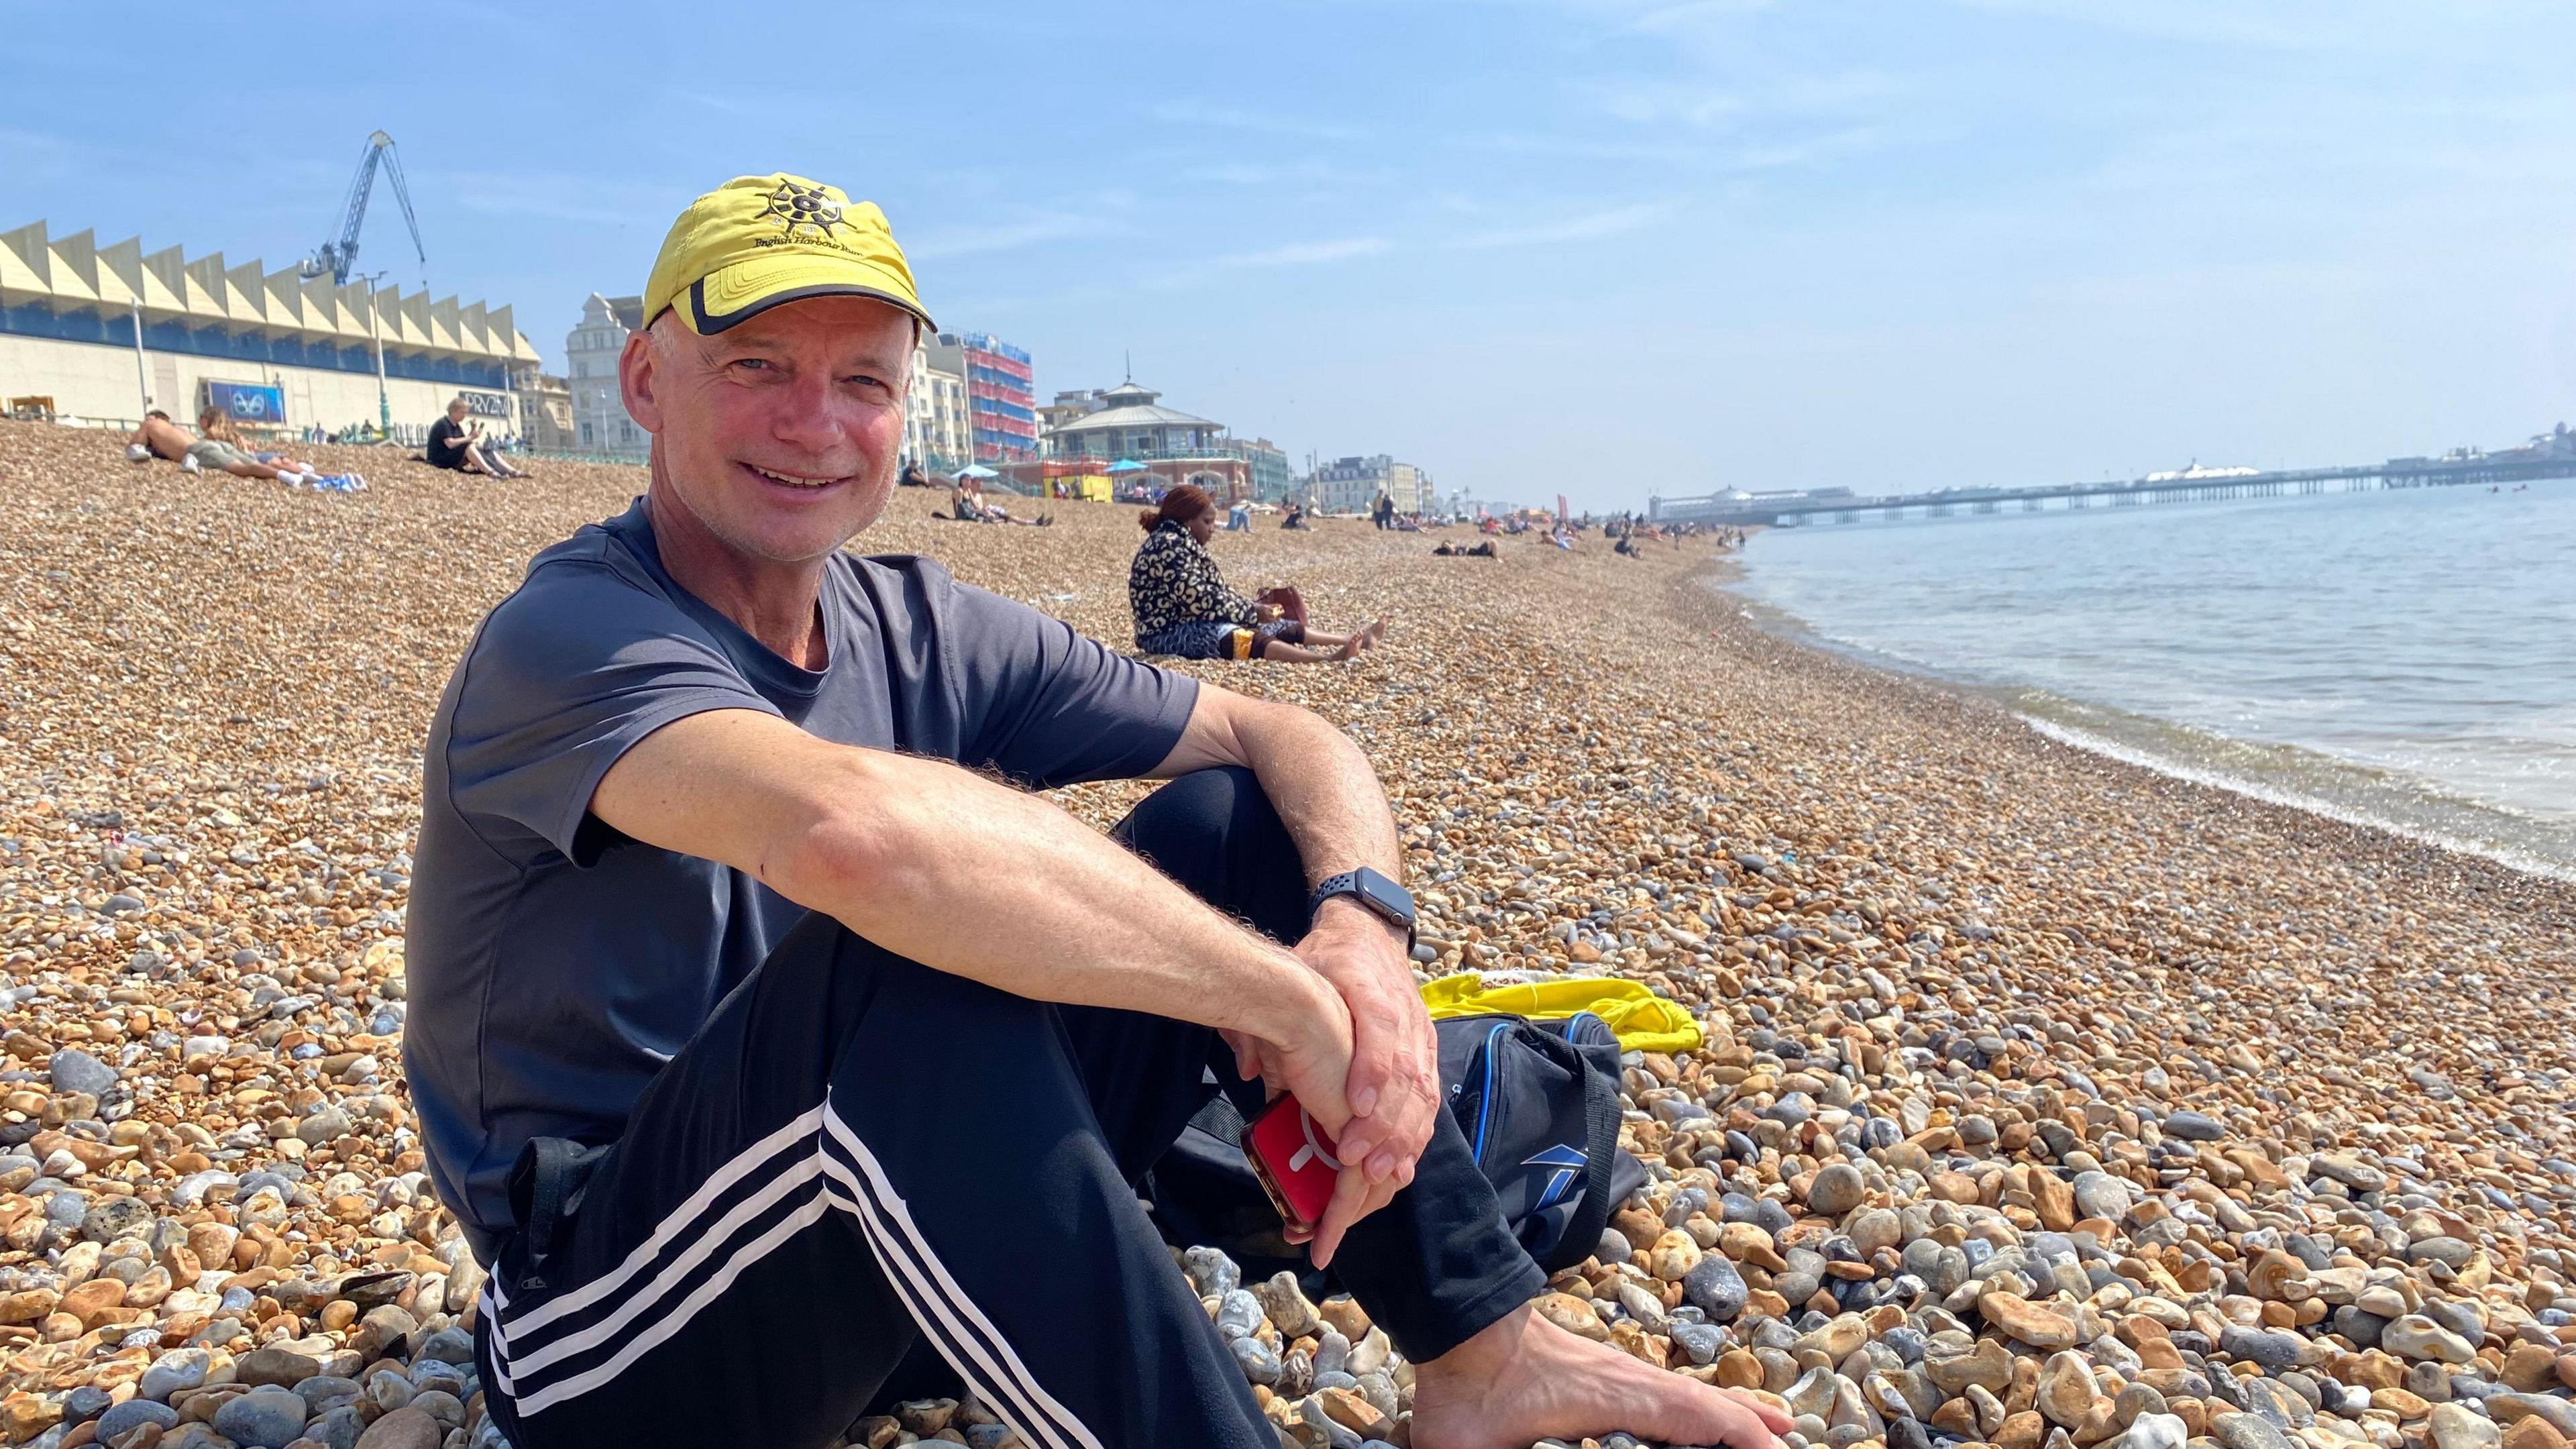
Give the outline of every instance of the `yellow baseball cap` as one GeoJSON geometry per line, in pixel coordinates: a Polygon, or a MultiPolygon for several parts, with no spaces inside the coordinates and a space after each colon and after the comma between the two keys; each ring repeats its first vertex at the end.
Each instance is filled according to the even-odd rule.
{"type": "Polygon", "coordinates": [[[935,327],[918,298],[908,264],[880,208],[869,202],[854,203],[838,188],[785,173],[738,177],[693,201],[672,225],[651,271],[643,302],[647,324],[672,307],[687,326],[704,335],[723,331],[775,305],[823,294],[872,297],[910,312],[926,329],[935,327]]]}

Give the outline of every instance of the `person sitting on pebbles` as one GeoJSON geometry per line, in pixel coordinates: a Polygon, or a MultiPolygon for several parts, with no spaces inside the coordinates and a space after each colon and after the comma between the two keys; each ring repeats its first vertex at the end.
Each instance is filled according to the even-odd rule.
{"type": "Polygon", "coordinates": [[[1052,515],[1042,514],[1034,520],[1014,518],[1007,510],[1006,506],[988,499],[979,479],[960,476],[953,484],[951,501],[953,517],[958,521],[981,522],[1041,527],[1052,526],[1052,515]]]}
{"type": "Polygon", "coordinates": [[[1218,528],[1212,496],[1196,485],[1182,483],[1166,492],[1158,506],[1141,511],[1140,524],[1149,535],[1132,560],[1128,591],[1136,625],[1135,643],[1140,652],[1192,659],[1267,659],[1280,662],[1346,661],[1376,643],[1387,627],[1383,618],[1349,635],[1329,634],[1283,617],[1275,605],[1258,604],[1228,590],[1207,544],[1218,528]]]}
{"type": "Polygon", "coordinates": [[[624,405],[652,437],[648,491],[623,513],[545,550],[474,632],[430,723],[410,911],[404,1059],[435,1189],[491,1276],[474,1312],[484,1401],[518,1449],[669,1442],[677,1425],[722,1424],[722,1442],[796,1449],[835,1442],[898,1368],[947,1368],[1032,1449],[1276,1449],[1250,1382],[1137,1199],[1136,1185],[1220,1084],[1242,1104],[1287,1089],[1340,1145],[1337,1187],[1308,1244],[1415,1366],[1414,1449],[1502,1449],[1623,1430],[1667,1442],[1772,1449],[1786,1416],[1571,1333],[1534,1311],[1546,1278],[1516,1241],[1438,1089],[1435,1037],[1412,980],[1400,837],[1367,758],[1329,722],[1148,666],[918,557],[845,553],[891,499],[913,346],[931,322],[881,211],[801,176],[736,179],[689,204],[664,241],[618,367],[624,405]],[[1168,780],[1104,835],[1037,790],[1114,777],[1168,780]]]}
{"type": "Polygon", "coordinates": [[[424,445],[423,460],[442,470],[479,473],[505,480],[527,478],[529,473],[510,464],[493,441],[482,437],[480,421],[468,422],[469,402],[461,395],[451,400],[442,418],[432,422],[424,445]]]}

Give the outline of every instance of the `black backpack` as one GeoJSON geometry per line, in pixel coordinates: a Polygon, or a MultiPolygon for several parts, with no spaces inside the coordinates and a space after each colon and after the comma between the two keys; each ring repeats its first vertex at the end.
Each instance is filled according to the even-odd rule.
{"type": "MultiPolygon", "coordinates": [[[[1530,1256],[1552,1274],[1593,1254],[1612,1211],[1642,1187],[1647,1174],[1639,1160],[1618,1148],[1620,1051],[1616,1037],[1598,1017],[1585,1012],[1567,1019],[1535,1021],[1501,1013],[1436,1021],[1441,1074],[1451,1111],[1496,1192],[1505,1218],[1530,1256]]],[[[1243,1267],[1247,1282],[1284,1270],[1309,1274],[1302,1251],[1284,1242],[1279,1219],[1238,1148],[1242,1119],[1234,1102],[1221,1093],[1199,1113],[1149,1176],[1144,1191],[1164,1239],[1176,1246],[1218,1246],[1243,1267]]]]}

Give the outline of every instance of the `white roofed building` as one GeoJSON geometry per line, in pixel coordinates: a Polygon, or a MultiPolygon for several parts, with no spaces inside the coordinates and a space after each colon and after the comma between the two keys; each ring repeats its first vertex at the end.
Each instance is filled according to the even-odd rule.
{"type": "Polygon", "coordinates": [[[139,419],[148,405],[192,425],[200,407],[223,406],[252,430],[336,432],[375,424],[388,411],[398,437],[416,441],[460,394],[492,433],[527,433],[510,378],[540,358],[514,325],[511,308],[302,277],[292,264],[272,272],[259,260],[230,265],[220,252],[189,258],[176,246],[147,254],[139,237],[101,247],[89,229],[56,238],[42,220],[0,234],[0,400],[45,397],[56,414],[119,424],[139,419]]]}

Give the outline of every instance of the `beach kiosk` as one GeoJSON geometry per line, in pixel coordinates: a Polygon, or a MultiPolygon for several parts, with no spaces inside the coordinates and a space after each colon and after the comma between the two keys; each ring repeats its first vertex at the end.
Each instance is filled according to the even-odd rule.
{"type": "Polygon", "coordinates": [[[1075,500],[1106,503],[1113,501],[1113,484],[1105,474],[1095,470],[1092,460],[1055,458],[1042,460],[1040,481],[1043,496],[1057,500],[1075,500]]]}

